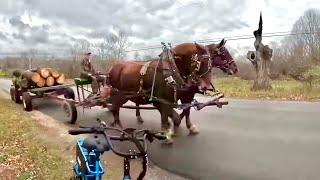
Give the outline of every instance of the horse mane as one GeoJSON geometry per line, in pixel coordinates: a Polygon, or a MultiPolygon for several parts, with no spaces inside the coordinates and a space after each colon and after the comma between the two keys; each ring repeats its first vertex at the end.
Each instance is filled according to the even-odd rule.
{"type": "Polygon", "coordinates": [[[208,47],[210,51],[213,50],[215,50],[218,46],[220,44],[211,43],[213,44],[209,44],[205,46],[208,47]]]}

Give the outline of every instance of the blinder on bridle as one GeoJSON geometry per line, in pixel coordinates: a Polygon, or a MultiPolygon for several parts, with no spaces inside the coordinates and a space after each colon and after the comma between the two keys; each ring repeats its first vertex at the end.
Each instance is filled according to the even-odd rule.
{"type": "Polygon", "coordinates": [[[192,59],[191,57],[192,62],[192,66],[196,66],[195,67],[191,73],[188,77],[189,78],[191,78],[191,81],[195,82],[199,81],[197,80],[202,77],[211,71],[213,67],[212,68],[211,56],[207,48],[206,47],[207,54],[201,55],[200,54],[200,58],[198,54],[196,54],[192,55],[192,59]],[[206,60],[207,62],[207,68],[205,72],[200,72],[202,65],[206,60]]]}
{"type": "Polygon", "coordinates": [[[213,63],[215,64],[214,67],[218,68],[224,71],[225,72],[229,70],[231,64],[235,63],[233,59],[228,52],[227,54],[226,51],[226,50],[224,46],[219,47],[221,48],[217,48],[217,50],[213,52],[213,63]],[[219,61],[220,61],[222,60],[223,57],[223,62],[221,64],[219,61]],[[230,59],[229,61],[226,59],[230,59]],[[215,62],[216,61],[218,61],[219,62],[215,62]]]}

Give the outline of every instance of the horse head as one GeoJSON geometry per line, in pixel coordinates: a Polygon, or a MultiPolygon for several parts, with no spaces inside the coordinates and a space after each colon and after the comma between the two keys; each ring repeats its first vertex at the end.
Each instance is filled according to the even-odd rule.
{"type": "Polygon", "coordinates": [[[225,45],[226,44],[226,40],[222,39],[222,41],[218,44],[211,44],[206,46],[209,48],[213,66],[220,69],[225,73],[232,75],[238,72],[238,69],[236,64],[225,45]]]}
{"type": "Polygon", "coordinates": [[[211,83],[212,73],[211,74],[212,68],[212,64],[211,55],[208,47],[204,46],[201,45],[195,42],[196,50],[196,54],[192,55],[191,61],[192,59],[191,66],[192,71],[191,73],[188,77],[188,82],[194,84],[198,85],[201,90],[205,90],[210,88],[211,87],[211,83]]]}

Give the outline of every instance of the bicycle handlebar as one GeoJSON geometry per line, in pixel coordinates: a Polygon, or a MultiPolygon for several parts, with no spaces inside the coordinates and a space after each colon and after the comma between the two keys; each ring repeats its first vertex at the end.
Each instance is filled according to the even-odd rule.
{"type": "Polygon", "coordinates": [[[136,131],[135,129],[129,128],[123,130],[116,128],[112,127],[108,127],[105,122],[98,119],[99,123],[100,123],[100,127],[85,127],[74,129],[72,129],[68,131],[70,135],[89,134],[103,134],[107,141],[112,151],[119,156],[131,159],[142,158],[142,170],[139,175],[137,179],[142,180],[143,178],[146,174],[148,161],[147,154],[147,146],[146,139],[148,139],[151,143],[155,137],[156,139],[161,140],[166,140],[167,136],[162,132],[152,132],[148,130],[145,129],[136,131]],[[138,153],[134,151],[129,151],[129,153],[124,153],[116,150],[111,140],[124,141],[129,141],[133,142],[138,149],[139,151],[138,153]],[[111,131],[114,130],[119,132],[122,134],[119,136],[109,135],[107,131],[111,131]],[[137,136],[142,133],[142,137],[137,136]],[[143,145],[140,143],[143,142],[143,145]]]}
{"type": "Polygon", "coordinates": [[[75,129],[72,129],[67,132],[71,135],[87,134],[91,134],[95,133],[100,134],[102,133],[98,133],[97,129],[91,128],[79,128],[75,129]]]}
{"type": "Polygon", "coordinates": [[[124,130],[119,129],[117,128],[109,127],[105,126],[105,127],[78,128],[69,130],[68,132],[70,135],[89,134],[104,134],[104,135],[108,142],[112,151],[116,154],[123,157],[142,156],[146,153],[147,149],[146,139],[152,142],[154,138],[158,139],[159,140],[166,140],[167,136],[162,132],[152,132],[148,130],[144,129],[143,130],[135,131],[133,128],[131,133],[129,133],[124,130]],[[133,153],[124,153],[116,150],[111,140],[122,141],[130,141],[134,143],[139,150],[141,152],[132,154],[133,153]],[[120,132],[121,134],[120,136],[116,136],[108,134],[109,130],[114,130],[120,132]],[[143,135],[142,137],[136,136],[140,134],[144,134],[143,135]],[[141,142],[143,142],[143,146],[141,146],[141,142]]]}

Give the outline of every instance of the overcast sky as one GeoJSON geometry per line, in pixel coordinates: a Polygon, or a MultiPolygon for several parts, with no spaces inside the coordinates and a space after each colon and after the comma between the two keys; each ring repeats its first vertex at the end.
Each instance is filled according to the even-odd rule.
{"type": "MultiPolygon", "coordinates": [[[[196,40],[251,34],[258,24],[259,11],[263,12],[264,32],[290,31],[293,24],[307,9],[312,8],[320,9],[320,0],[223,0],[155,0],[59,0],[0,0],[0,53],[25,51],[32,48],[52,52],[64,52],[79,39],[85,39],[93,43],[99,43],[107,33],[120,29],[126,31],[129,35],[129,40],[132,44],[132,48],[136,48],[154,45],[159,45],[161,41],[170,42],[174,44],[182,42],[192,42],[196,40]]],[[[230,41],[226,43],[235,50],[249,50],[253,44],[253,39],[248,40],[230,41]]],[[[281,38],[265,38],[265,43],[272,41],[280,42],[281,38]]]]}

